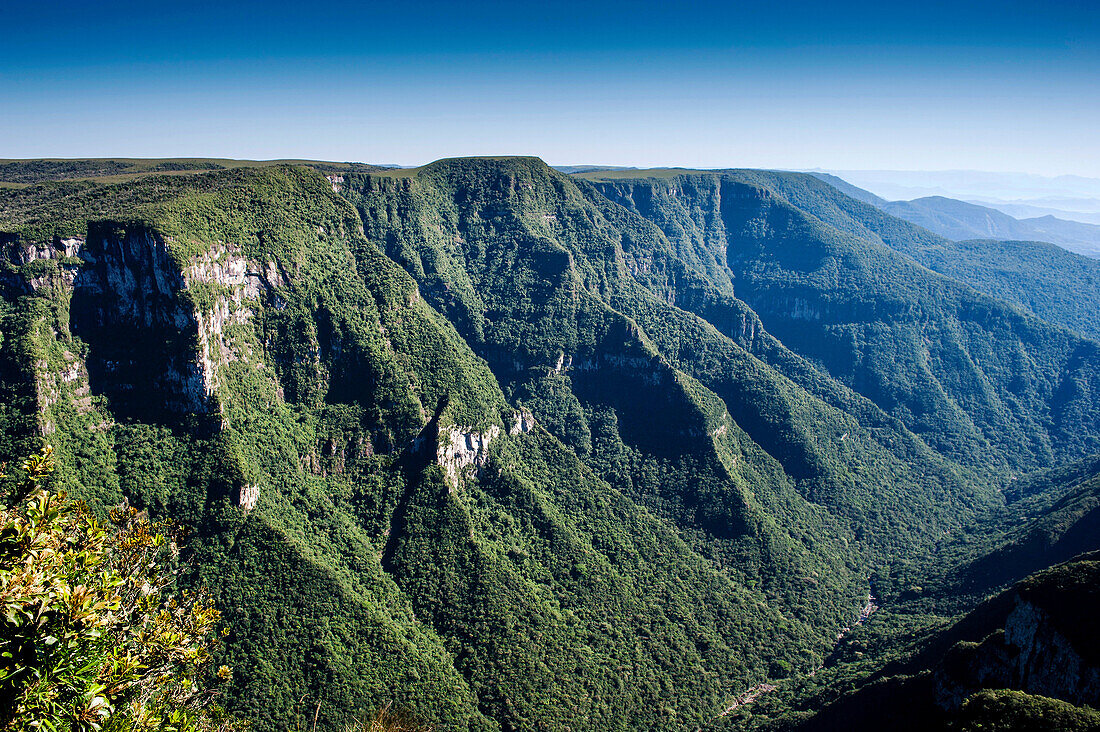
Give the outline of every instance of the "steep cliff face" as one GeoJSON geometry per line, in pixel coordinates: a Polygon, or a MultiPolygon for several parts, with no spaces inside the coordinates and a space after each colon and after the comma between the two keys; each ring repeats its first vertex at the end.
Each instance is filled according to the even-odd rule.
{"type": "Polygon", "coordinates": [[[1097,706],[1100,699],[1100,667],[1094,665],[1095,659],[1088,660],[1058,628],[1050,613],[1038,605],[1021,598],[1006,620],[1004,642],[1020,650],[1012,669],[1012,683],[1006,684],[1011,688],[1018,688],[1033,694],[1062,699],[1077,705],[1097,706]]]}
{"type": "Polygon", "coordinates": [[[489,458],[488,445],[502,433],[498,425],[490,425],[485,431],[476,431],[471,427],[453,426],[446,428],[440,433],[436,461],[443,468],[452,487],[457,487],[460,476],[465,474],[468,469],[483,468],[489,458]]]}
{"type": "MultiPolygon", "coordinates": [[[[367,348],[382,343],[379,304],[386,308],[390,337],[432,356],[419,338],[446,338],[428,312],[412,312],[401,291],[414,289],[392,265],[371,267],[373,292],[361,281],[345,239],[319,233],[341,231],[340,204],[322,177],[285,169],[267,174],[218,175],[192,186],[173,180],[130,187],[143,196],[148,188],[176,189],[171,208],[147,211],[149,223],[129,224],[113,196],[91,188],[87,222],[52,212],[49,226],[78,232],[44,244],[18,233],[6,237],[0,356],[6,393],[25,382],[30,397],[18,403],[58,449],[58,482],[100,508],[125,498],[156,516],[180,521],[194,531],[187,547],[198,581],[212,588],[242,644],[231,640],[224,659],[238,669],[228,703],[239,713],[271,728],[293,717],[295,701],[307,692],[331,710],[320,722],[342,729],[343,716],[381,705],[399,687],[408,707],[426,710],[443,698],[447,707],[430,716],[455,728],[483,728],[471,694],[435,633],[412,620],[408,597],[381,571],[370,531],[385,521],[387,501],[402,479],[389,462],[374,459],[370,429],[382,424],[399,448],[414,427],[404,422],[417,398],[391,350],[367,348]],[[344,345],[321,355],[386,393],[386,403],[372,402],[367,388],[359,402],[290,406],[283,398],[282,377],[295,378],[295,349],[310,338],[295,326],[314,317],[344,345]],[[328,281],[322,298],[339,292],[347,304],[317,317],[315,280],[328,281]],[[279,615],[296,619],[265,635],[257,630],[279,615]],[[298,692],[282,695],[279,679],[291,679],[298,692]],[[293,259],[296,244],[317,260],[293,259]],[[329,444],[354,445],[353,450],[323,450],[329,444]],[[332,658],[340,671],[314,660],[332,658]],[[388,309],[390,296],[406,305],[388,309]],[[412,321],[417,329],[412,335],[401,324],[412,321]]],[[[456,382],[461,368],[446,370],[462,354],[447,354],[434,360],[456,382]]],[[[5,408],[3,443],[9,449],[14,422],[5,408]]],[[[429,373],[417,378],[417,388],[439,388],[429,373]]],[[[456,394],[456,403],[477,401],[456,394]]]]}
{"type": "Polygon", "coordinates": [[[107,224],[90,227],[88,240],[77,255],[86,262],[75,277],[70,305],[71,331],[88,344],[88,371],[93,392],[110,395],[123,410],[140,411],[149,400],[138,395],[154,390],[165,396],[161,408],[168,413],[206,413],[211,410],[212,378],[196,348],[199,337],[199,316],[193,304],[180,297],[186,284],[163,239],[143,227],[122,228],[107,224]]]}
{"type": "Polygon", "coordinates": [[[1016,605],[1005,621],[1004,627],[977,644],[958,644],[946,657],[943,668],[936,676],[936,702],[948,711],[957,711],[971,695],[983,689],[1013,689],[1080,704],[1094,705],[1100,688],[1100,670],[1085,663],[1080,654],[1051,623],[1048,614],[1039,607],[1017,598],[1016,605]]]}
{"type": "MultiPolygon", "coordinates": [[[[911,610],[888,608],[885,617],[871,620],[882,640],[868,642],[868,635],[851,647],[868,651],[879,641],[906,649],[900,657],[859,670],[861,651],[845,670],[864,676],[841,693],[834,689],[798,704],[814,711],[812,715],[792,722],[788,727],[804,732],[844,729],[857,730],[895,729],[904,732],[940,732],[990,730],[1070,730],[1090,732],[1100,724],[1100,648],[1094,628],[1100,609],[1100,552],[1093,551],[1029,576],[999,594],[982,602],[958,621],[921,637],[894,638],[897,629],[921,617],[911,610]]],[[[846,686],[852,677],[842,676],[846,686]]]]}
{"type": "Polygon", "coordinates": [[[217,414],[218,366],[236,358],[225,337],[226,327],[251,319],[255,303],[272,288],[264,271],[241,256],[239,249],[219,242],[181,266],[170,253],[170,241],[163,235],[141,225],[121,226],[110,223],[92,223],[86,240],[71,253],[84,262],[74,273],[70,306],[71,331],[89,345],[87,361],[92,392],[111,395],[117,408],[140,412],[152,406],[143,394],[153,389],[164,397],[157,406],[166,415],[217,414]]]}
{"type": "MultiPolygon", "coordinates": [[[[472,478],[480,475],[480,471],[488,465],[491,456],[489,450],[490,444],[505,433],[499,425],[493,424],[480,430],[468,426],[454,425],[441,427],[437,425],[428,427],[437,431],[435,438],[436,448],[434,460],[441,467],[452,490],[456,490],[462,478],[472,478]]],[[[507,436],[514,437],[529,433],[537,424],[533,415],[526,408],[516,411],[511,417],[507,430],[507,436]]]]}
{"type": "Polygon", "coordinates": [[[1011,591],[1011,608],[1000,623],[1001,627],[979,643],[960,643],[950,650],[936,676],[937,703],[950,711],[958,710],[965,700],[980,689],[1009,689],[1062,700],[1074,705],[1096,707],[1100,702],[1100,656],[1092,622],[1100,611],[1100,588],[1095,583],[1100,577],[1100,557],[1095,552],[1030,577],[1011,591]]]}
{"type": "Polygon", "coordinates": [[[71,286],[80,264],[76,257],[85,244],[85,236],[57,237],[51,242],[44,243],[23,239],[18,233],[0,233],[0,260],[4,266],[0,267],[0,287],[8,297],[34,293],[53,282],[52,274],[57,273],[62,281],[71,286]]]}

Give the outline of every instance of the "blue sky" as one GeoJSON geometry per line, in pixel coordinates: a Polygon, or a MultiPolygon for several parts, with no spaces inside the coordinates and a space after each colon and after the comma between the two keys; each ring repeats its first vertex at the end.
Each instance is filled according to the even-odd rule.
{"type": "Polygon", "coordinates": [[[556,164],[589,163],[649,166],[920,169],[974,169],[1100,176],[1100,2],[765,2],[559,2],[553,3],[109,2],[17,4],[4,10],[5,42],[0,62],[0,157],[156,156],[289,157],[416,164],[455,154],[534,154],[556,164]]]}

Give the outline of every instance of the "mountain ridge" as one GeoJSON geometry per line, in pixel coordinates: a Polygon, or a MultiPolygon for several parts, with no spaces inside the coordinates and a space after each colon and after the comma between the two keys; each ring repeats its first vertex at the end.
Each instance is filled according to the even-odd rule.
{"type": "Polygon", "coordinates": [[[884,243],[920,231],[845,197],[811,176],[763,171],[619,171],[568,176],[529,158],[455,158],[402,170],[325,170],[287,165],[41,183],[0,190],[3,247],[0,362],[4,459],[24,454],[45,438],[58,446],[60,483],[101,509],[122,500],[195,527],[190,582],[210,585],[232,627],[225,658],[237,668],[228,705],[266,730],[290,727],[303,694],[322,703],[321,727],[334,730],[371,706],[395,702],[445,729],[683,728],[706,723],[756,684],[815,673],[876,587],[892,593],[899,561],[922,565],[941,542],[1005,505],[1003,488],[1014,475],[1095,452],[1095,344],[913,262],[884,243]],[[924,381],[916,388],[890,379],[910,372],[924,381]],[[829,361],[838,341],[851,362],[829,361]]]}
{"type": "Polygon", "coordinates": [[[995,209],[940,196],[935,196],[904,201],[885,202],[878,205],[890,214],[919,225],[955,241],[974,239],[994,239],[1010,241],[1042,241],[1055,244],[1074,252],[1095,258],[1100,255],[1100,226],[1061,219],[1049,214],[1041,217],[1017,219],[995,209]]]}

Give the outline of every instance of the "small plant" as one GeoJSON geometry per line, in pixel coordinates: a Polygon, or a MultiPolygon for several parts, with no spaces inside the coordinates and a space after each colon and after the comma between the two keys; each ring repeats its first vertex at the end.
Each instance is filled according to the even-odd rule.
{"type": "Polygon", "coordinates": [[[391,704],[387,703],[366,719],[354,723],[347,728],[346,732],[432,732],[433,728],[422,724],[407,714],[393,709],[391,704]]]}
{"type": "Polygon", "coordinates": [[[14,481],[0,475],[10,485],[0,516],[0,731],[88,732],[138,730],[181,732],[240,729],[241,725],[228,719],[214,703],[214,693],[206,684],[211,677],[223,681],[231,676],[228,667],[211,670],[213,652],[219,641],[220,614],[204,592],[178,592],[173,585],[171,566],[175,559],[173,538],[181,533],[171,522],[152,522],[128,504],[110,511],[111,526],[101,525],[82,502],[46,488],[53,466],[50,446],[23,462],[21,478],[14,481]]]}

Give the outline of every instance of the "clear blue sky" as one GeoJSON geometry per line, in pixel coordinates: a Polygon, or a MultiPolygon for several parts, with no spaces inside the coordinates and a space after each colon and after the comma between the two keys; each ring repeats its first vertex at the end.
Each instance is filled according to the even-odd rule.
{"type": "Polygon", "coordinates": [[[927,1],[827,2],[552,2],[414,3],[278,2],[7,2],[0,67],[0,157],[158,156],[289,157],[415,164],[450,155],[534,154],[554,163],[812,168],[975,169],[1100,176],[1100,2],[927,1]]]}

